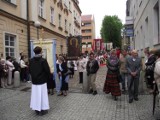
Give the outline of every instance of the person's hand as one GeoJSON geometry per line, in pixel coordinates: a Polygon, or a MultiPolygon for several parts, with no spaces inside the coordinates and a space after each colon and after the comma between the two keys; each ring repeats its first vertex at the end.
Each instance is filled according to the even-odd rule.
{"type": "Polygon", "coordinates": [[[131,72],[131,74],[134,78],[136,76],[136,72],[131,72]]]}

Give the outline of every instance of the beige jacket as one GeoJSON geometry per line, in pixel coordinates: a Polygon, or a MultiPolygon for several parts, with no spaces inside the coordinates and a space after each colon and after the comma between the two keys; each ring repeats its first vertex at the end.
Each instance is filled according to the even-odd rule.
{"type": "Polygon", "coordinates": [[[126,58],[129,56],[125,56],[125,58],[121,53],[120,58],[120,73],[127,73],[126,64],[126,58]]]}

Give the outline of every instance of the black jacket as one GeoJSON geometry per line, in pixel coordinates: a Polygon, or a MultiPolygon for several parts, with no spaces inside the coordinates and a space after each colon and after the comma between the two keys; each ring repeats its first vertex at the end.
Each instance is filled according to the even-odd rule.
{"type": "Polygon", "coordinates": [[[98,71],[99,67],[98,61],[96,60],[92,60],[92,61],[88,61],[87,64],[86,68],[87,70],[87,74],[94,74],[98,71]],[[92,62],[93,65],[91,67],[90,64],[92,62]]]}
{"type": "Polygon", "coordinates": [[[32,79],[32,84],[38,85],[42,84],[47,83],[47,81],[50,77],[50,70],[47,60],[41,57],[35,57],[31,59],[29,63],[29,71],[31,75],[32,79]]]}

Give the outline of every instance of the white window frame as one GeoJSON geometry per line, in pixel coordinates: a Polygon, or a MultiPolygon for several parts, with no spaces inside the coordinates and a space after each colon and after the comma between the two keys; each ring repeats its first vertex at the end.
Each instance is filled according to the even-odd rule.
{"type": "Polygon", "coordinates": [[[10,56],[16,58],[17,58],[17,52],[16,54],[17,48],[16,50],[17,46],[17,43],[16,42],[17,36],[13,34],[7,33],[5,31],[4,36],[4,55],[5,57],[10,56]],[[14,46],[11,46],[11,37],[13,37],[14,46]],[[12,51],[11,53],[11,49],[15,49],[14,50],[13,54],[14,52],[14,56],[11,55],[12,51]],[[6,40],[6,36],[8,36],[8,40],[7,41],[8,41],[8,45],[6,45],[6,40]],[[9,49],[8,54],[7,56],[6,48],[8,48],[9,49]]]}
{"type": "Polygon", "coordinates": [[[50,20],[53,25],[54,23],[54,9],[55,8],[51,7],[50,11],[51,13],[51,17],[50,15],[51,19],[50,20]]]}
{"type": "Polygon", "coordinates": [[[39,0],[39,16],[43,18],[44,18],[44,0],[39,0]]]}

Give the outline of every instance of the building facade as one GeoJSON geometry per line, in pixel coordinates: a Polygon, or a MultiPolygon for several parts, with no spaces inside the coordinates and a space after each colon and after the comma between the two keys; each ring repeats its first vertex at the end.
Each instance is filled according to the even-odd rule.
{"type": "Polygon", "coordinates": [[[81,11],[79,7],[79,1],[77,0],[22,0],[0,0],[0,36],[1,40],[0,45],[0,49],[1,57],[5,57],[9,55],[13,57],[18,58],[20,52],[23,52],[26,56],[30,56],[30,42],[31,40],[35,41],[40,39],[41,38],[42,40],[49,39],[53,38],[56,39],[57,46],[56,48],[57,54],[62,54],[60,53],[66,54],[67,52],[67,36],[73,36],[79,34],[81,34],[81,30],[80,26],[81,22],[81,11]],[[34,26],[37,21],[40,23],[40,26],[34,26]]]}
{"type": "Polygon", "coordinates": [[[82,40],[82,53],[87,52],[88,52],[92,51],[92,47],[95,37],[95,23],[94,16],[92,15],[82,15],[81,18],[81,26],[82,40]]]}
{"type": "Polygon", "coordinates": [[[160,0],[128,0],[128,10],[127,15],[131,17],[133,17],[134,31],[134,35],[132,41],[129,42],[133,42],[134,48],[138,50],[141,55],[143,55],[143,50],[146,48],[160,47],[160,29],[159,31],[160,26],[159,22],[160,10],[159,8],[160,4],[160,0]]]}

